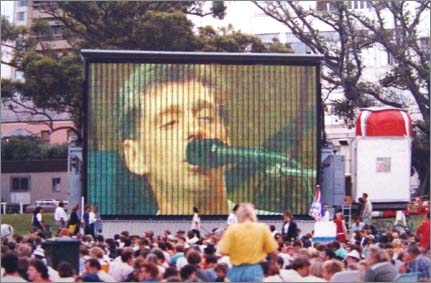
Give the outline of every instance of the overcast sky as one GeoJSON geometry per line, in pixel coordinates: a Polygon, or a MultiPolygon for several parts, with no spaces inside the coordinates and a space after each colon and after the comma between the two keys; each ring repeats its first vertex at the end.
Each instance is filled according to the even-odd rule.
{"type": "Polygon", "coordinates": [[[11,20],[12,16],[13,5],[13,1],[1,1],[1,14],[9,17],[9,20],[11,20]]]}

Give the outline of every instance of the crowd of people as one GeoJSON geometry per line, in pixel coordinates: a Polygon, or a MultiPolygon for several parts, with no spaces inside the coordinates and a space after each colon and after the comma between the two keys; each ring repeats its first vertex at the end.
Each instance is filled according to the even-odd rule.
{"type": "Polygon", "coordinates": [[[69,220],[76,216],[68,217],[67,223],[64,214],[58,221],[58,237],[75,238],[80,240],[78,271],[67,261],[62,262],[55,267],[48,264],[43,245],[46,236],[42,229],[35,227],[33,232],[26,235],[15,235],[11,238],[3,237],[1,249],[1,282],[192,282],[360,282],[392,282],[404,274],[417,274],[418,281],[430,281],[430,226],[429,213],[415,233],[408,232],[399,234],[391,228],[379,234],[373,225],[363,223],[361,218],[357,217],[350,230],[344,237],[328,243],[314,242],[312,232],[302,235],[290,212],[283,213],[284,222],[279,233],[274,226],[258,222],[253,206],[249,204],[240,204],[235,206],[225,227],[216,228],[204,235],[200,229],[200,220],[197,207],[194,211],[191,229],[187,231],[181,230],[175,232],[167,229],[160,236],[149,230],[142,235],[132,235],[125,230],[111,238],[105,238],[94,229],[94,225],[89,225],[83,234],[69,220]]]}

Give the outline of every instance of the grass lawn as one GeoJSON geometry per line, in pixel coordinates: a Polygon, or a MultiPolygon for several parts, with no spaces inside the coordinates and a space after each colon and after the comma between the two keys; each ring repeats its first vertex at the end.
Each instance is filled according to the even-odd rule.
{"type": "MultiPolygon", "coordinates": [[[[33,215],[30,213],[27,213],[23,214],[2,214],[1,217],[1,223],[4,224],[9,224],[13,227],[15,232],[21,235],[27,234],[31,229],[31,224],[33,215]]],[[[51,231],[55,233],[55,226],[54,217],[53,213],[42,213],[42,215],[43,221],[45,225],[51,225],[51,231]]]]}

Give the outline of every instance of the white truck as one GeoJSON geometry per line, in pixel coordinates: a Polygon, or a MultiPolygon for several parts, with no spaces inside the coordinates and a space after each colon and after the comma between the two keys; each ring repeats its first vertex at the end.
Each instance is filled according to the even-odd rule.
{"type": "Polygon", "coordinates": [[[410,201],[410,183],[411,161],[411,137],[379,136],[365,137],[361,136],[354,139],[351,147],[352,153],[352,199],[357,200],[364,193],[368,194],[370,200],[374,203],[401,203],[410,201]]]}

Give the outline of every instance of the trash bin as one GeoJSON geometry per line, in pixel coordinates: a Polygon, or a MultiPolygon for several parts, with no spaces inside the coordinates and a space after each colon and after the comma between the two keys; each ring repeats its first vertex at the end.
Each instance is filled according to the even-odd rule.
{"type": "Polygon", "coordinates": [[[42,247],[45,251],[45,256],[47,259],[47,264],[57,270],[58,265],[63,261],[69,262],[75,270],[77,274],[79,271],[79,254],[80,242],[78,239],[66,238],[51,238],[42,243],[42,247]]]}
{"type": "Polygon", "coordinates": [[[47,224],[45,225],[45,229],[44,233],[46,238],[51,238],[52,236],[52,234],[51,225],[47,224]]]}

